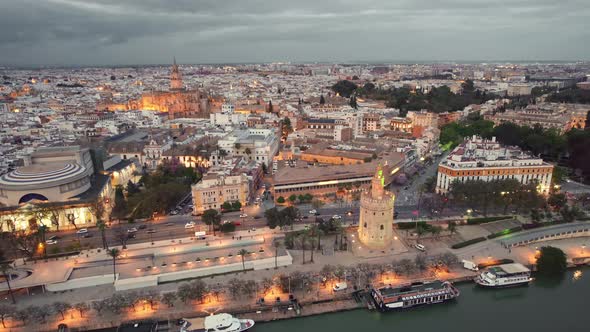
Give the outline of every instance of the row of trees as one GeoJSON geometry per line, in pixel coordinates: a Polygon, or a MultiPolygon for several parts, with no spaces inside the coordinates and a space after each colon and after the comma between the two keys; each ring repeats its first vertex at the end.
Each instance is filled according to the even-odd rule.
{"type": "MultiPolygon", "coordinates": [[[[418,111],[424,109],[438,113],[460,110],[471,104],[480,104],[488,100],[496,98],[494,94],[488,94],[475,89],[473,82],[468,80],[462,84],[462,94],[457,94],[453,93],[448,86],[434,87],[427,92],[420,90],[414,91],[407,87],[384,89],[376,88],[373,83],[366,83],[362,88],[350,81],[342,80],[332,86],[332,90],[336,92],[341,96],[347,98],[359,95],[367,98],[379,100],[386,100],[388,107],[400,109],[400,115],[403,116],[409,111],[418,111]]],[[[353,102],[351,99],[351,107],[353,102]]],[[[356,98],[354,102],[356,105],[356,98]]]]}
{"type": "Polygon", "coordinates": [[[285,197],[281,196],[278,197],[277,200],[278,203],[281,204],[285,203],[287,200],[292,204],[301,203],[299,204],[308,203],[312,201],[314,196],[310,193],[306,193],[306,194],[295,195],[295,194],[290,195],[286,201],[285,197]]]}

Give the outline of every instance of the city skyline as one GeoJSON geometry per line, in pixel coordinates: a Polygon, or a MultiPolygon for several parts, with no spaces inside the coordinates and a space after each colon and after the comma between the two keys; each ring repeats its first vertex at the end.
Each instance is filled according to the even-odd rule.
{"type": "Polygon", "coordinates": [[[17,2],[1,1],[0,64],[21,66],[66,65],[131,65],[166,64],[175,55],[180,63],[343,62],[509,61],[572,61],[587,60],[590,47],[585,41],[589,37],[583,22],[589,10],[583,1],[568,1],[559,4],[547,1],[530,1],[508,2],[500,0],[482,2],[450,1],[424,3],[372,1],[368,2],[329,1],[325,2],[264,2],[256,1],[206,2],[124,1],[95,1],[55,0],[33,1],[26,0],[17,2]]]}

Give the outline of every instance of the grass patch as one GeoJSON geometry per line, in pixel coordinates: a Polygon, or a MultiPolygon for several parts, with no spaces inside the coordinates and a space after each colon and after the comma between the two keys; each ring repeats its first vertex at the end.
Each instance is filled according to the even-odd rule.
{"type": "Polygon", "coordinates": [[[510,234],[518,232],[523,230],[523,228],[522,226],[518,226],[516,227],[510,228],[502,230],[502,231],[491,234],[486,237],[489,239],[491,239],[496,238],[501,236],[510,234]]]}

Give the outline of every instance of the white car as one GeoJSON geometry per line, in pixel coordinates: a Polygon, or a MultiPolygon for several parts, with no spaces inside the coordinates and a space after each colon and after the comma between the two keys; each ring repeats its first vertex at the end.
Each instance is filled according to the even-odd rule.
{"type": "Polygon", "coordinates": [[[310,214],[316,214],[317,212],[317,210],[313,209],[314,210],[310,210],[309,213],[310,214]]]}
{"type": "Polygon", "coordinates": [[[49,239],[44,242],[48,245],[53,245],[58,243],[57,240],[53,239],[49,239]]]}
{"type": "Polygon", "coordinates": [[[185,224],[184,228],[187,229],[191,229],[195,227],[195,223],[193,222],[189,222],[185,224]]]}
{"type": "Polygon", "coordinates": [[[128,228],[127,233],[134,233],[138,231],[137,228],[134,227],[129,229],[128,228]]]}
{"type": "Polygon", "coordinates": [[[333,214],[332,219],[337,220],[341,220],[342,218],[342,216],[338,215],[334,215],[333,214]]]}
{"type": "Polygon", "coordinates": [[[347,288],[347,283],[345,282],[338,282],[333,286],[333,290],[334,292],[346,290],[347,288]]]}
{"type": "Polygon", "coordinates": [[[84,228],[80,229],[75,232],[78,234],[84,234],[88,233],[88,229],[84,228]]]}
{"type": "Polygon", "coordinates": [[[245,213],[241,214],[240,213],[240,218],[246,218],[249,216],[245,213]]]}
{"type": "Polygon", "coordinates": [[[414,247],[418,250],[423,252],[427,250],[426,249],[424,245],[420,244],[415,244],[414,247]]]}

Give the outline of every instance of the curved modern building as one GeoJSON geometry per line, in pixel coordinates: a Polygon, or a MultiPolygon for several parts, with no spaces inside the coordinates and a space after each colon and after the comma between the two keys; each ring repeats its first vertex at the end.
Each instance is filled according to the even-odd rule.
{"type": "Polygon", "coordinates": [[[74,197],[83,193],[90,189],[91,185],[90,181],[94,171],[92,159],[88,148],[73,147],[56,147],[42,148],[25,159],[25,166],[19,168],[0,177],[0,203],[6,206],[16,206],[34,201],[51,202],[62,202],[70,200],[74,197]]]}

